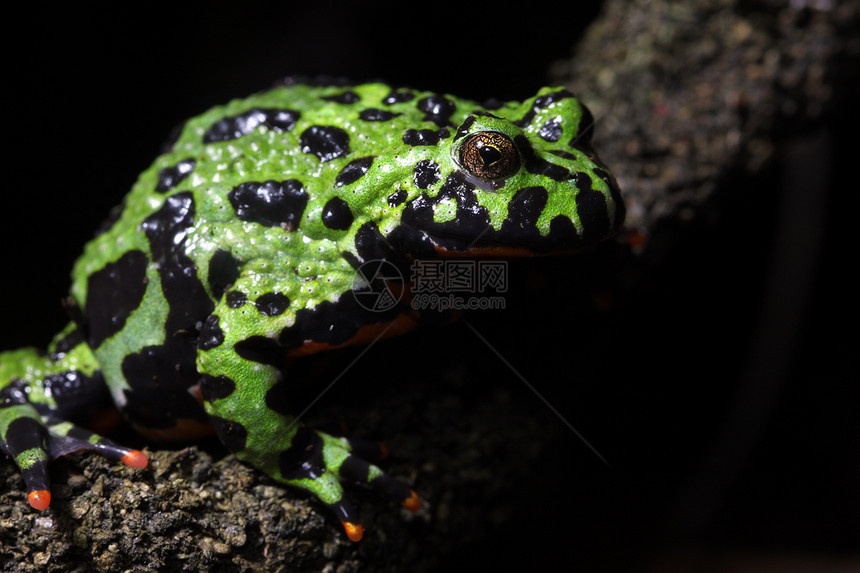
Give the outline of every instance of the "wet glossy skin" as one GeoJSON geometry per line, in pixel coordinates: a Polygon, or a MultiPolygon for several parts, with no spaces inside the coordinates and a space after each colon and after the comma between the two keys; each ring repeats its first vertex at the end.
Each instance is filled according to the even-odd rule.
{"type": "Polygon", "coordinates": [[[613,235],[623,220],[623,206],[614,181],[588,145],[591,115],[567,90],[546,87],[530,100],[485,106],[450,96],[373,84],[353,86],[312,86],[288,82],[285,86],[213,109],[187,122],[170,148],[148,169],[76,263],[67,307],[73,319],[44,355],[28,349],[0,354],[0,446],[21,468],[32,506],[43,510],[50,503],[47,462],[72,450],[86,448],[139,468],[147,464],[144,454],[112,443],[69,422],[84,423],[108,389],[113,402],[139,431],[156,439],[186,439],[214,430],[229,449],[280,482],[309,490],[338,515],[351,539],[360,539],[363,530],[341,487],[341,480],[365,483],[415,511],[420,505],[419,496],[363,459],[381,455],[379,448],[322,434],[298,423],[284,399],[291,361],[308,354],[403,333],[420,324],[423,314],[408,307],[409,287],[401,284],[404,301],[382,311],[364,308],[356,299],[356,268],[382,260],[407,276],[414,260],[444,257],[492,257],[575,252],[613,235]]]}

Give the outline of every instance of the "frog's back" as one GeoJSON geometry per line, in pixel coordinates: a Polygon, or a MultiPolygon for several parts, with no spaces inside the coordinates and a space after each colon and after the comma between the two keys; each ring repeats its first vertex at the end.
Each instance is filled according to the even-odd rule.
{"type": "MultiPolygon", "coordinates": [[[[410,185],[419,159],[452,130],[477,104],[431,93],[395,89],[382,83],[348,87],[332,86],[286,85],[214,108],[186,122],[173,143],[140,178],[99,235],[88,246],[74,269],[72,295],[85,309],[91,278],[128,253],[139,252],[136,263],[142,267],[144,259],[156,262],[171,252],[171,246],[181,239],[203,277],[215,253],[229,252],[236,261],[268,260],[281,268],[301,267],[304,252],[316,260],[338,241],[351,238],[350,229],[357,220],[395,224],[401,210],[387,198],[410,185]]],[[[203,284],[203,291],[214,301],[221,297],[220,284],[203,284]]]]}

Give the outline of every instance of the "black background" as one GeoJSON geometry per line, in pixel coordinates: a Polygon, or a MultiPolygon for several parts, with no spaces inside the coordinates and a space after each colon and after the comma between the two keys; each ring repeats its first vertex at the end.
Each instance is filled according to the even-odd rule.
{"type": "MultiPolygon", "coordinates": [[[[854,232],[856,177],[844,178],[856,163],[850,145],[857,117],[846,113],[828,126],[833,145],[829,158],[826,225],[815,250],[812,284],[800,307],[774,324],[798,329],[787,345],[772,344],[762,318],[779,287],[772,291],[774,258],[792,232],[780,232],[781,210],[789,187],[784,162],[729,193],[711,207],[717,215],[695,223],[660,248],[659,265],[648,267],[636,287],[622,296],[624,313],[613,322],[609,349],[591,369],[604,368],[612,385],[584,392],[592,401],[563,411],[613,464],[607,469],[584,452],[574,477],[561,471],[552,481],[578,499],[559,514],[540,492],[526,492],[521,503],[539,504],[523,527],[502,538],[510,554],[487,547],[464,548],[461,557],[491,566],[528,558],[533,565],[597,564],[611,553],[645,553],[659,542],[836,555],[857,550],[860,470],[857,455],[857,281],[849,273],[857,263],[854,232]],[[751,437],[727,483],[719,476],[733,453],[720,450],[720,438],[738,407],[759,403],[739,427],[751,437]],[[775,384],[757,403],[755,382],[764,370],[775,384]]],[[[156,154],[173,126],[211,106],[264,89],[286,74],[345,76],[358,81],[372,78],[479,99],[528,97],[544,82],[551,61],[566,57],[595,10],[570,2],[570,8],[492,6],[470,14],[443,4],[415,4],[407,10],[392,3],[359,3],[355,6],[283,6],[204,6],[147,10],[125,7],[110,11],[29,7],[6,23],[20,34],[5,37],[4,183],[2,187],[2,348],[44,344],[66,322],[58,301],[67,293],[67,274],[85,242],[156,154]]],[[[523,370],[532,362],[547,362],[527,375],[531,380],[552,367],[573,378],[581,367],[565,362],[563,345],[539,345],[520,330],[492,341],[523,370]]],[[[561,311],[551,298],[514,309],[535,319],[539,328],[553,328],[561,311]]],[[[552,403],[563,403],[564,395],[546,391],[552,403]]],[[[526,323],[516,316],[509,321],[516,330],[526,323]]],[[[549,463],[535,471],[552,472],[558,468],[549,463]]]]}

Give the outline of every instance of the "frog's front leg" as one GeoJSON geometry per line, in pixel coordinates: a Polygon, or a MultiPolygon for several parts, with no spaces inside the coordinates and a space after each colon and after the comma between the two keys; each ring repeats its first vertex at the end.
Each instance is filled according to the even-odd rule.
{"type": "Polygon", "coordinates": [[[142,468],[148,466],[148,459],[142,452],[117,444],[67,420],[81,419],[104,390],[104,384],[94,358],[85,343],[69,344],[71,330],[67,329],[54,340],[45,354],[30,348],[0,353],[0,450],[13,459],[21,471],[30,505],[36,509],[47,509],[51,499],[48,466],[53,459],[77,450],[91,450],[113,461],[119,461],[131,467],[142,468]]]}
{"type": "MultiPolygon", "coordinates": [[[[258,466],[276,481],[304,489],[312,493],[332,510],[343,525],[349,538],[355,542],[362,538],[363,530],[356,510],[344,494],[341,482],[353,482],[366,485],[397,501],[412,512],[420,508],[420,501],[417,494],[362,457],[384,457],[380,447],[336,437],[307,428],[285,410],[283,386],[286,382],[281,368],[287,352],[270,334],[279,330],[268,328],[269,335],[251,335],[229,316],[240,311],[222,304],[206,322],[201,333],[198,357],[198,368],[202,374],[201,392],[213,426],[221,441],[241,459],[258,466]]],[[[257,313],[251,305],[245,312],[257,313]]],[[[273,326],[267,319],[262,324],[273,326]]]]}

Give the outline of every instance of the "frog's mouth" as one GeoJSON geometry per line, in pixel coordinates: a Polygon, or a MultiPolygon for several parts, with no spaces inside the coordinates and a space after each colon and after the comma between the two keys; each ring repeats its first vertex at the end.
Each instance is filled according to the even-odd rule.
{"type": "Polygon", "coordinates": [[[450,257],[472,257],[481,258],[496,257],[509,258],[572,253],[580,251],[588,246],[577,233],[569,218],[567,225],[561,219],[552,226],[549,234],[545,236],[540,234],[535,227],[514,227],[508,228],[504,225],[497,231],[488,224],[473,228],[456,221],[445,223],[434,222],[424,227],[412,224],[401,224],[389,237],[389,242],[395,244],[401,252],[409,253],[417,258],[450,257]]]}
{"type": "Polygon", "coordinates": [[[440,222],[434,218],[434,201],[422,196],[406,205],[401,217],[401,223],[388,238],[403,252],[409,253],[418,258],[439,256],[454,257],[518,257],[573,253],[580,251],[612,235],[608,217],[588,222],[580,231],[568,215],[558,215],[550,221],[549,230],[542,233],[536,224],[545,204],[545,199],[532,201],[528,198],[520,202],[519,208],[510,208],[508,216],[497,229],[491,225],[489,215],[483,207],[463,207],[458,204],[454,217],[440,222]]]}
{"type": "Polygon", "coordinates": [[[624,210],[621,200],[607,202],[605,196],[598,191],[580,189],[571,203],[570,212],[555,213],[548,221],[545,213],[549,200],[548,190],[541,186],[524,187],[515,192],[508,202],[504,220],[493,225],[489,210],[479,202],[474,186],[463,180],[460,185],[450,185],[432,198],[426,192],[404,204],[399,226],[390,236],[402,251],[418,257],[443,256],[492,256],[517,257],[577,252],[593,245],[613,235],[623,222],[624,210]]]}

